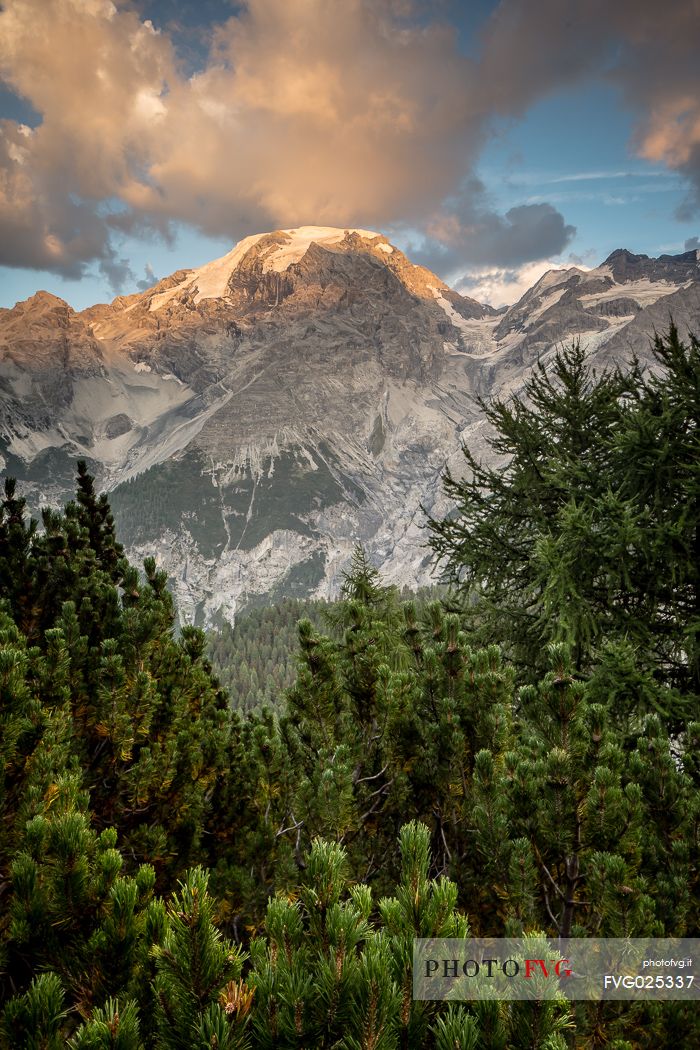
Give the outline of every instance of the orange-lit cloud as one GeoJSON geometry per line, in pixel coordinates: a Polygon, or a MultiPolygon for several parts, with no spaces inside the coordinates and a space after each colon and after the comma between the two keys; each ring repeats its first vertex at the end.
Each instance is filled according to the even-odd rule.
{"type": "Polygon", "coordinates": [[[184,220],[209,233],[236,236],[255,230],[308,223],[384,225],[410,215],[418,217],[451,188],[478,145],[481,118],[469,107],[471,66],[457,51],[452,31],[442,26],[398,29],[389,4],[347,0],[335,5],[321,0],[250,0],[246,12],[216,28],[209,63],[190,79],[181,74],[170,41],[131,10],[117,8],[107,0],[10,0],[0,15],[0,74],[43,118],[32,133],[7,123],[3,126],[3,183],[0,212],[4,224],[13,223],[11,255],[20,263],[73,269],[96,250],[101,230],[106,239],[109,226],[95,206],[113,200],[151,221],[184,220]]]}

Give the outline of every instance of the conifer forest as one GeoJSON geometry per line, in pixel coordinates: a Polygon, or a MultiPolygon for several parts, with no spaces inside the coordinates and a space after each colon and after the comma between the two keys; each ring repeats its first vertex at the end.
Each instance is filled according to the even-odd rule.
{"type": "Polygon", "coordinates": [[[18,485],[6,479],[0,519],[0,1045],[8,1050],[532,1050],[700,1048],[700,1019],[694,1002],[443,1002],[412,999],[413,938],[540,934],[552,937],[700,936],[699,834],[700,828],[700,341],[671,327],[654,341],[652,366],[596,372],[577,343],[535,368],[522,396],[482,404],[498,466],[486,466],[466,447],[463,473],[442,482],[455,510],[427,526],[424,540],[434,559],[435,588],[408,596],[387,586],[359,546],[337,602],[289,600],[243,613],[235,625],[209,634],[181,622],[155,559],[129,565],[107,501],[81,461],[74,501],[32,520],[18,485]]]}

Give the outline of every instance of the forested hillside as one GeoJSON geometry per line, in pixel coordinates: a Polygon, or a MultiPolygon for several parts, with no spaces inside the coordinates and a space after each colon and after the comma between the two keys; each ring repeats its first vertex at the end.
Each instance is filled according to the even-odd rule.
{"type": "Polygon", "coordinates": [[[297,669],[298,621],[307,617],[318,629],[324,625],[323,613],[331,605],[322,601],[285,598],[277,604],[250,609],[237,616],[234,627],[226,622],[220,629],[207,632],[208,654],[220,680],[228,692],[231,706],[239,712],[259,712],[266,706],[278,711],[284,708],[286,690],[293,684],[297,669]]]}
{"type": "Polygon", "coordinates": [[[522,400],[484,405],[504,467],[487,471],[466,451],[466,477],[444,480],[457,512],[431,524],[431,542],[450,596],[411,600],[387,587],[359,548],[338,602],[260,610],[216,638],[177,624],[165,577],[151,558],[140,571],[125,561],[109,507],[81,463],[75,502],[32,523],[12,480],[6,481],[0,516],[0,1047],[45,1050],[259,1048],[562,1050],[570,1046],[636,1050],[700,1046],[696,1004],[443,1003],[412,1000],[411,948],[414,937],[482,935],[700,936],[698,854],[700,822],[699,603],[700,344],[672,330],[655,344],[656,370],[594,375],[577,346],[536,371],[522,400]]]}
{"type": "MultiPolygon", "coordinates": [[[[217,676],[228,693],[231,706],[238,712],[261,712],[264,706],[282,712],[286,703],[286,692],[294,683],[298,669],[299,639],[298,624],[301,619],[308,619],[315,628],[337,635],[334,625],[336,619],[334,603],[316,599],[283,598],[277,604],[245,607],[232,626],[228,623],[207,632],[207,652],[217,676]]],[[[411,592],[405,589],[399,593],[399,598],[415,600],[421,609],[429,602],[447,594],[447,588],[436,585],[411,592]]]]}

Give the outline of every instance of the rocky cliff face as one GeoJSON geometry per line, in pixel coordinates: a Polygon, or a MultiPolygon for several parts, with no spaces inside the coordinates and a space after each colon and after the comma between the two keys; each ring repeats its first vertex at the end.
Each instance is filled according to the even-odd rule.
{"type": "Polygon", "coordinates": [[[255,595],[334,593],[355,542],[361,541],[390,581],[414,585],[429,579],[420,508],[443,513],[440,477],[447,460],[460,465],[460,441],[483,442],[483,426],[473,397],[518,389],[534,361],[562,341],[579,335],[603,361],[646,352],[649,332],[666,324],[668,306],[681,326],[700,327],[700,270],[696,253],[654,260],[615,252],[599,269],[551,271],[504,314],[459,295],[373,232],[308,227],[247,238],[223,258],[198,269],[180,271],[147,291],[78,313],[45,292],[0,315],[0,447],[6,471],[21,478],[35,503],[61,500],[71,490],[75,457],[87,458],[110,494],[121,531],[135,557],[155,551],[169,572],[183,616],[203,622],[235,615],[236,607],[255,595]]]}

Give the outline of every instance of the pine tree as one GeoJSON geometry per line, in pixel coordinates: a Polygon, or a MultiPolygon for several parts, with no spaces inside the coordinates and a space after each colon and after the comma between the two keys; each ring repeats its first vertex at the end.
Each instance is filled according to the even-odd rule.
{"type": "Polygon", "coordinates": [[[80,793],[76,777],[62,777],[49,788],[42,812],[27,822],[23,846],[16,854],[11,864],[12,894],[9,904],[10,925],[7,934],[8,977],[18,993],[30,974],[51,969],[60,979],[70,1007],[83,1013],[109,995],[137,992],[139,979],[146,973],[146,930],[157,930],[160,916],[151,898],[155,879],[153,868],[143,865],[132,878],[121,875],[123,860],[116,847],[116,833],[106,830],[99,836],[91,829],[85,809],[86,797],[80,793]]]}
{"type": "Polygon", "coordinates": [[[431,544],[447,576],[469,600],[465,610],[483,638],[503,644],[525,680],[534,681],[543,668],[541,656],[548,642],[566,642],[578,671],[590,670],[604,646],[627,643],[635,649],[639,670],[651,672],[659,688],[654,706],[683,719],[692,711],[698,692],[698,462],[700,458],[697,396],[700,355],[695,335],[685,344],[672,324],[666,337],[656,336],[652,348],[656,366],[648,375],[634,363],[625,377],[619,371],[596,376],[579,347],[557,353],[549,366],[541,365],[526,385],[524,397],[483,406],[492,429],[491,449],[506,461],[501,467],[485,468],[465,449],[467,476],[462,482],[445,476],[445,493],[457,503],[456,515],[431,523],[431,544]]]}
{"type": "Polygon", "coordinates": [[[55,700],[70,720],[75,760],[82,766],[96,824],[101,829],[116,825],[128,857],[153,862],[159,874],[168,866],[176,876],[201,857],[201,828],[221,767],[231,725],[226,697],[212,673],[201,632],[187,627],[175,639],[175,614],[165,575],[150,558],[144,563],[145,581],[123,559],[106,497],[95,495],[93,480],[80,463],[78,501],[68,505],[64,513],[44,511],[44,532],[23,522],[24,507],[10,484],[0,527],[0,548],[13,577],[0,579],[0,595],[5,597],[10,613],[30,632],[27,638],[39,650],[33,658],[41,681],[34,685],[45,707],[55,700]],[[29,609],[22,595],[23,589],[33,598],[29,609]]]}
{"type": "MultiPolygon", "coordinates": [[[[430,543],[446,579],[471,598],[467,608],[483,642],[500,642],[517,665],[532,673],[542,669],[538,657],[544,642],[554,640],[559,621],[545,605],[537,556],[544,541],[554,542],[567,527],[568,517],[597,496],[605,494],[611,482],[610,441],[620,423],[624,401],[640,382],[636,368],[626,377],[619,371],[596,373],[588,364],[584,350],[577,344],[556,352],[550,364],[538,363],[520,397],[479,404],[491,429],[490,447],[502,466],[486,467],[465,447],[466,477],[458,481],[448,470],[444,479],[445,495],[456,503],[457,513],[442,520],[430,520],[430,543]]],[[[580,666],[586,657],[591,628],[586,618],[589,605],[596,600],[598,581],[585,557],[567,566],[571,576],[566,592],[580,597],[579,613],[571,622],[571,638],[575,660],[580,666]]]]}
{"type": "Polygon", "coordinates": [[[699,587],[700,541],[700,341],[690,332],[685,343],[672,322],[666,335],[655,335],[652,348],[656,368],[642,378],[636,399],[613,443],[614,467],[621,479],[621,495],[632,502],[642,529],[631,572],[634,585],[647,595],[645,609],[655,665],[661,670],[665,681],[697,699],[700,695],[700,592],[699,587]]]}
{"type": "Polygon", "coordinates": [[[559,1034],[570,1022],[569,1004],[554,1001],[543,1010],[532,1004],[515,1004],[496,1019],[489,1015],[490,1004],[462,1004],[413,1000],[412,969],[414,938],[461,938],[469,935],[468,922],[456,908],[457,888],[448,878],[430,879],[429,830],[416,822],[403,826],[400,834],[401,878],[393,896],[381,899],[375,910],[369,886],[348,883],[347,852],[338,844],[315,840],[307,858],[302,884],[294,894],[276,896],[268,905],[264,935],[251,943],[253,1002],[253,1039],[256,1047],[329,1049],[340,1045],[356,1050],[461,1047],[489,1048],[532,1047],[564,1050],[559,1034]]]}
{"type": "Polygon", "coordinates": [[[16,496],[16,480],[6,477],[4,484],[4,496],[0,505],[0,599],[4,599],[9,605],[21,630],[32,635],[36,618],[39,613],[31,568],[30,556],[38,524],[34,519],[26,520],[26,499],[16,496]]]}
{"type": "MultiPolygon", "coordinates": [[[[694,778],[698,740],[695,730],[673,743],[658,715],[620,717],[595,675],[589,683],[577,676],[566,648],[555,644],[549,650],[551,670],[538,685],[521,688],[510,746],[504,753],[485,750],[478,755],[470,805],[478,853],[489,855],[506,874],[499,888],[505,934],[515,936],[541,929],[552,937],[692,936],[697,928],[697,877],[693,855],[700,817],[700,800],[694,778]]],[[[592,1046],[605,1045],[613,1035],[635,1034],[640,1046],[675,1045],[664,1043],[668,1010],[648,1010],[644,1004],[625,1009],[608,1004],[599,1015],[583,1006],[578,1012],[578,1029],[592,1046]],[[597,1042],[601,1015],[606,1019],[601,1043],[597,1042]]],[[[676,1027],[690,1046],[697,1037],[695,1015],[678,1004],[663,1004],[677,1014],[676,1027]]]]}
{"type": "Polygon", "coordinates": [[[98,1008],[93,1012],[92,1017],[79,1028],[76,1034],[68,1043],[69,1050],[144,1050],[144,1045],[140,1038],[140,1026],[137,1006],[134,1000],[126,1000],[122,1003],[118,1000],[109,998],[104,1008],[98,1008]]]}
{"type": "Polygon", "coordinates": [[[154,988],[156,1007],[156,1033],[154,1045],[158,1050],[194,1050],[216,1047],[220,1050],[240,1050],[247,1045],[246,1028],[253,994],[240,978],[244,956],[236,946],[222,938],[213,921],[214,903],[208,892],[208,875],[202,868],[195,868],[188,872],[168,905],[166,926],[162,942],[153,948],[156,964],[154,988]]]}
{"type": "Polygon", "coordinates": [[[15,997],[6,1004],[0,1019],[0,1046],[5,1050],[61,1050],[65,1045],[62,1026],[66,1012],[64,1008],[64,990],[56,973],[49,972],[38,975],[24,994],[15,997]]]}
{"type": "Polygon", "coordinates": [[[106,494],[97,495],[94,486],[94,480],[88,472],[86,462],[81,460],[77,464],[77,519],[81,526],[87,530],[90,549],[94,552],[99,566],[108,574],[115,583],[120,582],[122,574],[120,562],[123,556],[123,546],[117,542],[114,521],[106,494]]]}

